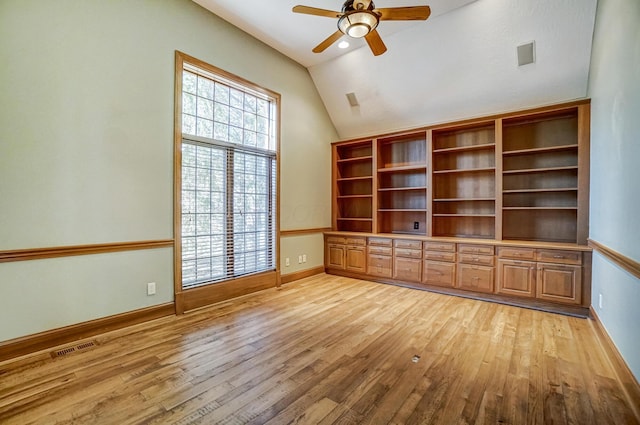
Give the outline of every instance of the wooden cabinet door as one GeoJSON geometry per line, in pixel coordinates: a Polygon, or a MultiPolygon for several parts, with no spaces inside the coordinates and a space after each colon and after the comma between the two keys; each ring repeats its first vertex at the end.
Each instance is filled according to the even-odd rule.
{"type": "Polygon", "coordinates": [[[537,288],[536,292],[537,298],[544,300],[572,304],[580,304],[582,300],[581,295],[582,290],[581,281],[582,270],[581,266],[554,264],[538,263],[537,268],[537,288]]]}
{"type": "Polygon", "coordinates": [[[346,270],[362,273],[366,273],[366,251],[365,247],[361,246],[346,246],[346,270]]]}
{"type": "Polygon", "coordinates": [[[421,276],[421,259],[400,257],[396,257],[394,263],[394,271],[393,278],[398,280],[416,282],[420,282],[421,276]]]}
{"type": "Polygon", "coordinates": [[[500,259],[498,265],[497,288],[497,292],[502,294],[529,297],[535,297],[536,266],[535,262],[500,259]]]}
{"type": "Polygon", "coordinates": [[[336,269],[345,269],[345,245],[328,244],[326,254],[326,267],[336,269]]]}
{"type": "Polygon", "coordinates": [[[486,266],[479,266],[467,264],[458,264],[458,288],[474,291],[492,293],[494,288],[494,268],[486,266]]]}
{"type": "Polygon", "coordinates": [[[453,287],[455,283],[455,263],[435,262],[436,261],[425,260],[423,264],[423,275],[422,282],[426,284],[448,287],[453,287]]]}

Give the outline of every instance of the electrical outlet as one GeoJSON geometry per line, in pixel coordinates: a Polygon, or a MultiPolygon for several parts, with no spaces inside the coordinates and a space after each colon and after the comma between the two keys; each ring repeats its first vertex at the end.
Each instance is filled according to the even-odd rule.
{"type": "Polygon", "coordinates": [[[285,266],[288,267],[290,266],[290,259],[291,258],[287,257],[285,259],[285,266]]]}
{"type": "Polygon", "coordinates": [[[599,308],[602,309],[603,309],[603,296],[600,292],[599,297],[599,308]]]}
{"type": "Polygon", "coordinates": [[[419,222],[417,221],[416,220],[413,224],[413,228],[416,230],[420,229],[419,228],[419,222]]]}
{"type": "Polygon", "coordinates": [[[304,254],[302,256],[302,262],[305,263],[307,262],[307,256],[308,255],[304,254]]]}
{"type": "Polygon", "coordinates": [[[154,282],[151,282],[147,283],[147,294],[148,296],[157,294],[156,293],[156,283],[154,282]]]}
{"type": "Polygon", "coordinates": [[[301,255],[299,255],[298,258],[298,264],[302,264],[303,260],[303,256],[301,255]]]}

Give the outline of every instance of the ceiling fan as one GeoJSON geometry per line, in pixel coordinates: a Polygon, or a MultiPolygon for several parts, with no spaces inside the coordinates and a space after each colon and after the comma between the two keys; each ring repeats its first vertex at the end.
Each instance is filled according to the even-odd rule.
{"type": "Polygon", "coordinates": [[[425,20],[429,17],[431,12],[429,6],[417,6],[386,8],[376,9],[374,3],[370,0],[345,0],[341,12],[299,5],[293,7],[292,12],[339,19],[337,20],[338,30],[311,50],[315,53],[321,53],[345,34],[354,38],[364,38],[375,56],[383,54],[387,49],[376,28],[381,20],[425,20]]]}

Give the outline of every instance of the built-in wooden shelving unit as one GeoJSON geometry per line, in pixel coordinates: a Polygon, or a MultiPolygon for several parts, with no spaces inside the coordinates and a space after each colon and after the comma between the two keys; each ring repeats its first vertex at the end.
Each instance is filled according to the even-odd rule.
{"type": "Polygon", "coordinates": [[[588,134],[589,102],[585,101],[457,123],[439,125],[430,128],[362,140],[334,143],[334,228],[338,230],[482,239],[563,242],[586,244],[588,206],[588,134]]]}

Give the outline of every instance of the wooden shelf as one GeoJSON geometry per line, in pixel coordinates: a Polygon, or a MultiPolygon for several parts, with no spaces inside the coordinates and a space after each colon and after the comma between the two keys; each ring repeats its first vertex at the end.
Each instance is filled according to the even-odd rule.
{"type": "Polygon", "coordinates": [[[337,199],[351,199],[368,198],[372,198],[372,195],[368,194],[364,194],[362,195],[345,195],[337,196],[337,199]]]}
{"type": "Polygon", "coordinates": [[[443,174],[464,173],[489,172],[495,172],[496,168],[494,167],[489,167],[485,168],[481,168],[461,169],[441,170],[433,171],[434,174],[443,174]]]}
{"type": "Polygon", "coordinates": [[[407,165],[395,167],[378,168],[380,169],[376,170],[380,173],[399,172],[418,170],[426,170],[427,166],[426,164],[417,164],[413,165],[407,165]]]}
{"type": "Polygon", "coordinates": [[[492,218],[496,216],[495,214],[433,214],[433,217],[487,217],[492,218]]]}
{"type": "Polygon", "coordinates": [[[507,151],[503,151],[503,155],[507,156],[512,155],[530,154],[541,153],[553,152],[567,150],[571,150],[578,149],[578,144],[566,144],[568,145],[552,146],[539,148],[523,149],[507,151]]]}
{"type": "Polygon", "coordinates": [[[389,187],[382,188],[378,188],[379,193],[380,192],[397,192],[406,191],[421,190],[425,190],[428,188],[425,186],[418,186],[414,187],[408,186],[410,187],[395,187],[387,188],[389,187]]]}
{"type": "Polygon", "coordinates": [[[476,150],[495,149],[495,143],[488,143],[486,144],[482,144],[466,146],[461,146],[449,148],[437,149],[433,150],[433,154],[452,153],[462,152],[476,150]]]}
{"type": "Polygon", "coordinates": [[[492,198],[445,198],[433,199],[434,202],[470,202],[491,201],[495,201],[495,198],[491,197],[492,198]]]}
{"type": "Polygon", "coordinates": [[[569,192],[578,191],[578,187],[574,187],[570,188],[551,188],[529,189],[523,189],[503,190],[503,194],[518,193],[535,193],[558,192],[569,192]]]}
{"type": "Polygon", "coordinates": [[[369,222],[373,220],[370,218],[366,218],[348,217],[341,217],[336,219],[339,221],[356,221],[369,222]]]}
{"type": "Polygon", "coordinates": [[[534,173],[539,173],[553,171],[578,170],[578,166],[565,166],[563,167],[556,167],[538,168],[528,169],[508,170],[504,170],[502,174],[511,174],[534,173]]]}
{"type": "Polygon", "coordinates": [[[340,164],[346,164],[358,162],[372,161],[373,157],[371,156],[363,156],[361,157],[357,157],[341,159],[337,160],[336,162],[340,164]]]}
{"type": "Polygon", "coordinates": [[[371,180],[374,178],[371,176],[362,176],[360,177],[356,177],[342,178],[338,178],[337,181],[338,182],[359,181],[360,180],[371,180]]]}
{"type": "Polygon", "coordinates": [[[378,209],[379,212],[427,212],[427,209],[422,209],[402,208],[393,209],[389,208],[386,208],[384,209],[378,209]]]}
{"type": "Polygon", "coordinates": [[[577,207],[556,207],[551,206],[547,207],[503,207],[503,210],[577,210],[577,207]]]}

